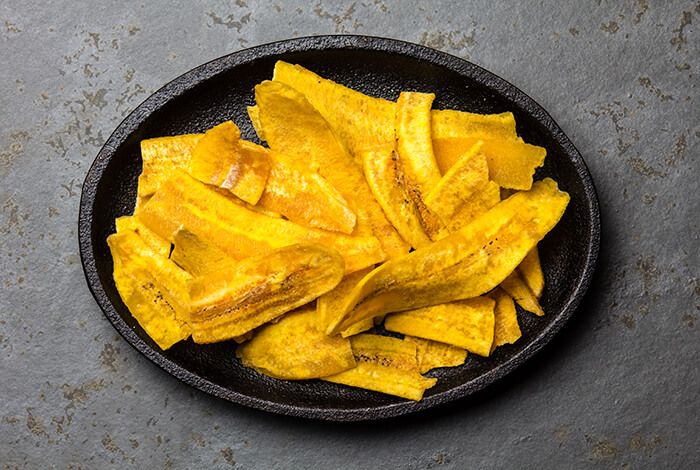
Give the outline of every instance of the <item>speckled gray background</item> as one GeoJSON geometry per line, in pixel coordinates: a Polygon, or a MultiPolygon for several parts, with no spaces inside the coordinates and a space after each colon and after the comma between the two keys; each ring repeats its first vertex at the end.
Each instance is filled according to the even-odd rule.
{"type": "Polygon", "coordinates": [[[461,468],[697,468],[700,464],[700,342],[698,257],[699,180],[698,1],[610,1],[470,2],[418,1],[413,8],[398,0],[293,2],[259,0],[204,2],[121,1],[117,2],[3,0],[0,4],[0,410],[0,462],[4,468],[461,468]],[[600,198],[604,231],[599,269],[583,306],[552,344],[507,380],[474,397],[427,413],[377,423],[337,424],[281,417],[225,402],[188,388],[143,358],[117,335],[89,294],[80,264],[76,230],[81,183],[98,149],[121,120],[153,91],[194,66],[242,48],[292,37],[333,33],[379,35],[420,43],[469,59],[515,84],[547,109],[580,150],[592,173],[600,198]]]}

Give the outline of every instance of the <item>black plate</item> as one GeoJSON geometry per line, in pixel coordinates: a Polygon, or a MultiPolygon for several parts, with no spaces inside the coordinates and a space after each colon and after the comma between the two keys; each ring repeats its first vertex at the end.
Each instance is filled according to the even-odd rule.
{"type": "Polygon", "coordinates": [[[418,45],[387,39],[357,36],[324,36],[289,40],[251,48],[211,61],[181,76],[154,93],[120,124],[100,151],[88,173],[82,189],[79,223],[79,241],[83,266],[90,289],[105,314],[123,337],[145,356],[178,379],[205,392],[240,404],[283,414],[331,420],[366,420],[400,415],[421,410],[472,394],[514,370],[552,339],[579,304],[589,284],[598,253],[600,231],[599,208],[593,183],[581,156],[550,116],[527,95],[497,76],[465,60],[418,45]],[[450,108],[481,113],[514,112],[518,133],[527,142],[545,147],[548,153],[545,165],[537,171],[536,178],[551,176],[572,197],[562,221],[539,245],[547,284],[541,302],[547,315],[541,318],[519,311],[523,337],[515,344],[498,348],[489,359],[470,354],[464,366],[435,370],[428,375],[440,378],[419,403],[382,394],[319,381],[286,382],[269,378],[241,365],[235,357],[233,342],[197,346],[189,339],[164,352],[154,344],[135,321],[119,297],[112,278],[112,262],[105,239],[115,231],[114,218],[132,213],[141,166],[139,144],[142,139],[202,131],[231,118],[241,129],[244,139],[258,141],[246,114],[246,106],[254,104],[253,86],[271,76],[274,64],[279,59],[303,65],[325,77],[374,96],[395,100],[401,90],[435,92],[435,108],[450,108]]]}

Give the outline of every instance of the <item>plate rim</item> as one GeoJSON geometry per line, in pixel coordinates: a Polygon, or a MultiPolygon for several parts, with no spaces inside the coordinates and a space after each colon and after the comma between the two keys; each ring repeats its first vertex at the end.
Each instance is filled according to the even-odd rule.
{"type": "Polygon", "coordinates": [[[600,208],[596,190],[590,173],[579,151],[545,109],[521,90],[503,78],[465,59],[421,45],[400,40],[374,36],[356,35],[320,35],[288,39],[259,45],[237,51],[206,62],[180,75],[164,85],[147,98],[122,120],[102,146],[87,173],[82,186],[78,222],[78,241],[83,270],[90,291],[101,309],[112,325],[132,347],[166,372],[192,387],[225,400],[261,410],[285,415],[332,421],[360,421],[394,417],[412,413],[466,397],[500,380],[529,360],[554,337],[577,309],[590,286],[599,255],[601,231],[600,208]],[[416,402],[410,401],[353,409],[303,407],[252,397],[214,383],[184,368],[151,347],[128,326],[108,297],[100,280],[95,261],[91,230],[94,204],[98,186],[112,156],[128,136],[147,120],[150,115],[173,99],[214,76],[262,57],[271,57],[287,53],[329,50],[363,50],[397,54],[443,67],[481,83],[517,104],[543,126],[563,149],[573,165],[583,186],[591,230],[587,235],[590,239],[582,276],[568,302],[551,322],[518,354],[474,379],[416,402]]]}

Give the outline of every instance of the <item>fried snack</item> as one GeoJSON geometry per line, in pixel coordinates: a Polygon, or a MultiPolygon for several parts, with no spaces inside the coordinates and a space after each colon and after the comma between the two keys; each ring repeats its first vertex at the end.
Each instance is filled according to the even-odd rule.
{"type": "Polygon", "coordinates": [[[265,325],[256,330],[253,338],[237,348],[236,356],[240,358],[243,364],[271,377],[287,380],[298,380],[318,378],[339,373],[356,366],[350,341],[339,336],[328,336],[317,328],[315,307],[311,304],[288,313],[278,322],[265,325]]]}
{"type": "Polygon", "coordinates": [[[343,277],[344,263],[342,256],[337,251],[319,244],[299,243],[262,255],[246,259],[229,269],[212,272],[189,281],[189,291],[191,302],[191,320],[193,340],[198,343],[208,343],[226,340],[243,335],[257,327],[311,301],[335,287],[343,277]]]}
{"type": "Polygon", "coordinates": [[[416,354],[420,373],[423,374],[435,368],[448,367],[455,367],[464,364],[467,356],[467,350],[445,343],[417,337],[405,335],[404,341],[415,344],[417,349],[416,354]]]}
{"type": "Polygon", "coordinates": [[[268,253],[279,248],[301,242],[311,242],[323,244],[339,251],[345,259],[345,267],[348,273],[356,271],[384,260],[384,254],[377,239],[373,237],[358,237],[301,226],[293,222],[268,216],[240,205],[200,182],[181,170],[177,170],[144,207],[139,216],[143,223],[163,237],[172,241],[179,230],[185,229],[208,241],[234,259],[239,260],[258,254],[268,253]]]}
{"type": "MultiPolygon", "coordinates": [[[[319,330],[324,331],[326,330],[331,320],[338,310],[342,309],[351,290],[375,267],[371,266],[366,268],[344,276],[340,283],[332,290],[322,295],[318,298],[316,303],[317,319],[317,326],[319,330]]],[[[374,323],[371,318],[356,325],[352,329],[341,332],[343,337],[351,336],[360,332],[365,331],[373,327],[374,323]]]]}
{"type": "Polygon", "coordinates": [[[169,178],[173,168],[187,168],[193,151],[198,142],[204,134],[186,134],[169,137],[164,137],[142,140],[140,145],[143,165],[142,172],[139,177],[137,194],[139,198],[147,199],[156,191],[161,184],[169,178]]]}
{"type": "Polygon", "coordinates": [[[357,212],[358,231],[363,232],[363,225],[369,225],[373,233],[379,240],[388,257],[393,258],[408,252],[408,247],[387,219],[372,195],[362,172],[361,166],[357,164],[336,137],[326,121],[309,103],[303,95],[289,86],[278,82],[266,81],[255,87],[256,102],[260,110],[259,115],[268,145],[273,149],[285,154],[295,166],[317,171],[350,202],[357,212]]]}
{"type": "Polygon", "coordinates": [[[270,163],[266,153],[253,146],[241,146],[240,132],[237,126],[231,121],[226,121],[207,131],[197,144],[192,153],[188,171],[190,175],[205,183],[226,189],[241,199],[251,204],[256,204],[264,191],[270,169],[270,163]]]}
{"type": "Polygon", "coordinates": [[[474,298],[394,313],[387,315],[384,324],[386,329],[404,334],[446,343],[465,349],[470,352],[484,356],[489,356],[494,336],[494,312],[495,300],[485,297],[474,298]]]}
{"type": "Polygon", "coordinates": [[[156,253],[132,230],[124,229],[118,233],[110,235],[107,240],[113,259],[115,284],[122,299],[129,310],[149,336],[162,349],[167,349],[177,342],[190,336],[191,330],[188,324],[189,316],[189,296],[186,283],[192,277],[168,259],[156,253]]]}
{"type": "Polygon", "coordinates": [[[483,141],[483,151],[487,159],[489,170],[489,179],[503,187],[521,190],[527,190],[531,188],[535,169],[543,165],[546,153],[544,148],[524,143],[521,138],[502,139],[492,136],[480,134],[476,134],[468,137],[433,137],[433,150],[438,165],[443,173],[449,170],[454,163],[478,141],[483,141]]]}
{"type": "Polygon", "coordinates": [[[421,399],[425,390],[431,387],[436,383],[438,379],[422,377],[417,364],[415,345],[396,338],[367,334],[360,334],[350,337],[350,341],[357,366],[344,372],[334,375],[322,378],[323,380],[381,392],[417,401],[421,399]]]}
{"type": "Polygon", "coordinates": [[[396,104],[395,135],[398,151],[409,182],[423,196],[427,195],[438,183],[441,177],[433,152],[431,136],[431,107],[436,95],[413,92],[401,92],[396,104]]]}
{"type": "Polygon", "coordinates": [[[453,217],[448,225],[448,229],[452,232],[457,231],[470,223],[476,218],[487,212],[501,201],[499,185],[492,181],[489,181],[474,194],[465,203],[460,206],[457,212],[453,217]]]}
{"type": "Polygon", "coordinates": [[[250,143],[242,142],[242,146],[256,147],[265,151],[269,157],[271,167],[266,187],[258,204],[265,208],[282,214],[290,220],[306,226],[351,234],[356,226],[356,214],[349,206],[346,200],[331,184],[318,174],[293,164],[284,154],[250,143]]]}
{"type": "Polygon", "coordinates": [[[463,205],[471,206],[471,200],[488,181],[488,165],[482,150],[482,143],[480,140],[452,166],[425,197],[425,203],[433,212],[439,216],[445,225],[449,225],[463,205]]]}
{"type": "Polygon", "coordinates": [[[215,271],[228,269],[234,267],[238,262],[229,256],[210,242],[185,229],[179,231],[174,235],[173,242],[174,247],[170,255],[170,259],[194,277],[202,276],[215,271]]]}
{"type": "Polygon", "coordinates": [[[387,217],[404,240],[413,248],[419,248],[430,244],[431,240],[426,232],[420,210],[417,204],[415,195],[404,174],[402,162],[395,151],[392,143],[362,151],[361,156],[363,163],[364,173],[372,193],[387,217]]]}
{"type": "Polygon", "coordinates": [[[559,190],[555,182],[548,178],[534,184],[530,191],[522,191],[503,201],[462,229],[430,245],[397,259],[388,261],[371,272],[355,287],[345,308],[338,315],[326,332],[333,335],[360,321],[387,313],[412,309],[479,296],[487,292],[499,284],[513,271],[526,255],[554,226],[562,216],[569,200],[569,195],[559,190]]]}
{"type": "Polygon", "coordinates": [[[536,247],[531,250],[518,267],[518,270],[521,276],[536,298],[539,299],[542,295],[545,283],[544,276],[541,266],[538,249],[536,247]]]}
{"type": "Polygon", "coordinates": [[[523,309],[539,316],[543,316],[544,312],[540,306],[537,298],[525,282],[520,275],[518,270],[516,270],[508,276],[500,285],[523,309]]]}
{"type": "Polygon", "coordinates": [[[254,129],[257,135],[262,142],[266,141],[259,115],[259,111],[260,111],[258,106],[248,106],[247,109],[248,115],[254,129]]]}
{"type": "Polygon", "coordinates": [[[514,344],[521,336],[521,331],[517,319],[517,314],[513,300],[502,288],[498,287],[486,295],[495,301],[495,307],[494,312],[495,318],[494,337],[491,352],[497,347],[506,344],[514,344]]]}
{"type": "Polygon", "coordinates": [[[171,249],[171,243],[147,227],[135,216],[124,216],[115,219],[116,231],[118,233],[127,230],[131,230],[137,234],[157,255],[166,258],[169,256],[171,249]]]}

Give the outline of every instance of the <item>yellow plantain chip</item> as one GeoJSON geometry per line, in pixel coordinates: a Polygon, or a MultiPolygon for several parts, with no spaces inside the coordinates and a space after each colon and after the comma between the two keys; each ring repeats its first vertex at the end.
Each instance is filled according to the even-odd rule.
{"type": "Polygon", "coordinates": [[[155,252],[132,230],[124,229],[118,233],[109,236],[107,240],[112,255],[114,266],[113,278],[118,291],[126,306],[148,335],[163,349],[167,349],[179,340],[186,339],[192,331],[188,324],[189,316],[189,296],[186,283],[191,277],[171,261],[155,252]]]}
{"type": "Polygon", "coordinates": [[[248,106],[247,110],[249,118],[258,137],[262,142],[266,141],[261,123],[259,113],[260,111],[258,106],[248,106]]]}
{"type": "MultiPolygon", "coordinates": [[[[356,216],[345,199],[331,184],[318,174],[295,164],[282,153],[256,146],[268,153],[271,168],[266,187],[258,203],[262,207],[280,213],[290,220],[306,226],[351,234],[356,226],[356,216]]],[[[245,146],[255,146],[255,144],[245,142],[245,146]]]]}
{"type": "Polygon", "coordinates": [[[367,334],[360,334],[350,337],[350,341],[357,366],[344,372],[334,375],[322,378],[323,380],[381,392],[417,401],[421,399],[425,390],[431,387],[436,383],[438,379],[422,377],[417,364],[415,345],[396,338],[367,334]]]}
{"type": "Polygon", "coordinates": [[[431,134],[432,139],[461,138],[470,138],[489,137],[493,139],[506,140],[517,139],[516,126],[514,115],[510,112],[495,114],[477,114],[453,110],[444,110],[432,113],[431,134]]]}
{"type": "Polygon", "coordinates": [[[394,313],[387,315],[384,324],[387,330],[449,344],[465,349],[470,352],[484,356],[489,356],[494,336],[494,312],[495,300],[484,297],[474,298],[394,313]]]}
{"type": "Polygon", "coordinates": [[[309,103],[316,109],[354,157],[363,149],[394,142],[395,103],[383,99],[371,97],[323,78],[301,66],[279,61],[275,65],[273,80],[290,86],[305,96],[309,103]]]}
{"type": "MultiPolygon", "coordinates": [[[[174,168],[187,168],[193,151],[198,142],[204,134],[186,134],[170,137],[164,137],[142,140],[140,145],[143,163],[142,172],[139,177],[137,194],[139,199],[146,198],[154,193],[162,183],[168,179],[174,168]]],[[[137,208],[142,205],[137,203],[137,208]]]]}
{"type": "Polygon", "coordinates": [[[489,171],[489,179],[503,187],[522,190],[527,190],[531,188],[535,169],[543,165],[546,154],[546,149],[525,143],[519,138],[504,140],[478,134],[470,137],[433,138],[433,147],[436,160],[441,171],[445,173],[457,162],[460,157],[479,141],[483,142],[483,151],[488,163],[489,171]]]}
{"type": "Polygon", "coordinates": [[[544,312],[540,306],[537,298],[525,282],[520,275],[518,270],[516,270],[508,276],[500,285],[523,309],[539,316],[543,316],[544,312]]]}
{"type": "Polygon", "coordinates": [[[423,374],[435,368],[450,367],[455,367],[464,364],[467,356],[467,350],[445,343],[417,337],[405,335],[404,341],[415,344],[417,348],[417,359],[420,373],[423,374]]]}
{"type": "Polygon", "coordinates": [[[445,174],[426,197],[425,202],[430,209],[441,218],[444,224],[448,225],[459,211],[462,205],[470,205],[470,199],[488,182],[488,165],[482,150],[482,142],[478,142],[459,159],[445,174]]]}
{"type": "Polygon", "coordinates": [[[496,205],[501,201],[499,187],[494,181],[489,181],[469,198],[465,203],[460,206],[457,212],[453,217],[448,225],[448,227],[451,232],[457,231],[470,223],[476,218],[480,216],[496,205]]]}
{"type": "Polygon", "coordinates": [[[413,191],[404,174],[402,161],[395,151],[393,145],[390,144],[361,151],[365,176],[373,195],[390,221],[404,240],[412,247],[417,248],[431,244],[431,240],[427,233],[421,216],[421,212],[415,200],[413,191]]]}
{"type": "Polygon", "coordinates": [[[277,323],[264,325],[258,329],[252,339],[237,348],[236,354],[241,360],[243,364],[271,377],[287,380],[300,380],[317,378],[336,374],[355,367],[356,363],[353,354],[350,341],[339,336],[328,336],[316,327],[316,309],[311,305],[289,312],[277,323]]]}
{"type": "Polygon", "coordinates": [[[395,131],[395,136],[399,154],[409,182],[415,188],[425,197],[439,182],[441,177],[433,152],[431,134],[431,107],[436,95],[414,92],[401,92],[396,104],[395,131]]]}
{"type": "Polygon", "coordinates": [[[237,126],[231,121],[226,121],[208,130],[193,151],[189,166],[189,173],[194,177],[202,182],[226,189],[241,199],[251,204],[256,204],[260,198],[265,187],[270,169],[270,163],[266,152],[255,147],[241,145],[240,132],[237,126]]]}
{"type": "MultiPolygon", "coordinates": [[[[340,283],[332,290],[322,295],[318,298],[316,303],[317,317],[317,326],[321,331],[325,331],[330,321],[335,315],[338,310],[342,309],[347,297],[354,287],[359,283],[361,279],[373,269],[373,265],[366,268],[344,276],[340,283]]],[[[342,332],[343,338],[372,328],[374,324],[372,318],[359,324],[356,328],[351,331],[346,330],[342,332]]]]}
{"type": "Polygon", "coordinates": [[[495,318],[494,338],[491,351],[497,347],[506,344],[514,344],[521,336],[521,331],[517,319],[517,315],[513,299],[502,288],[498,287],[487,295],[496,301],[494,312],[495,318]]]}
{"type": "Polygon", "coordinates": [[[230,339],[244,334],[259,326],[311,301],[335,287],[343,277],[344,269],[343,257],[335,250],[315,243],[300,243],[285,247],[267,254],[246,259],[230,269],[212,272],[189,282],[189,292],[191,300],[191,323],[193,330],[193,340],[198,343],[208,343],[230,339]]]}
{"type": "Polygon", "coordinates": [[[539,299],[542,295],[545,281],[540,261],[538,249],[536,247],[531,250],[518,267],[519,273],[536,298],[539,299]]]}
{"type": "Polygon", "coordinates": [[[367,275],[353,290],[344,309],[340,312],[326,332],[332,335],[346,329],[357,322],[384,314],[479,296],[491,290],[513,272],[525,256],[556,224],[562,216],[569,201],[569,195],[559,189],[554,181],[548,178],[534,184],[530,191],[522,191],[501,202],[460,230],[440,240],[397,259],[387,261],[367,275]]]}
{"type": "Polygon", "coordinates": [[[377,239],[373,237],[358,237],[303,226],[287,220],[271,217],[238,204],[180,170],[174,172],[173,177],[165,183],[144,207],[139,216],[142,222],[161,236],[172,241],[179,230],[185,229],[212,244],[234,259],[240,260],[254,255],[268,253],[279,248],[301,242],[319,243],[338,250],[344,257],[348,274],[384,260],[384,254],[377,239]]]}
{"type": "Polygon", "coordinates": [[[210,242],[185,229],[177,232],[174,237],[173,242],[174,247],[170,257],[175,263],[193,276],[202,276],[214,271],[227,269],[236,265],[237,261],[229,256],[210,242]]]}
{"type": "MultiPolygon", "coordinates": [[[[316,171],[338,190],[347,201],[356,209],[358,226],[368,224],[371,228],[372,232],[379,240],[388,257],[393,258],[408,252],[408,247],[385,216],[381,208],[374,199],[365,179],[361,168],[340,143],[326,121],[309,103],[303,95],[289,86],[278,82],[265,81],[255,87],[256,102],[260,110],[259,116],[268,144],[272,149],[283,153],[289,158],[292,165],[309,170],[316,171]]],[[[364,228],[357,227],[362,232],[364,228]]]]}
{"type": "Polygon", "coordinates": [[[131,230],[137,234],[158,256],[165,258],[169,256],[171,249],[171,243],[147,227],[135,216],[125,216],[115,219],[116,231],[118,233],[127,230],[131,230]]]}

